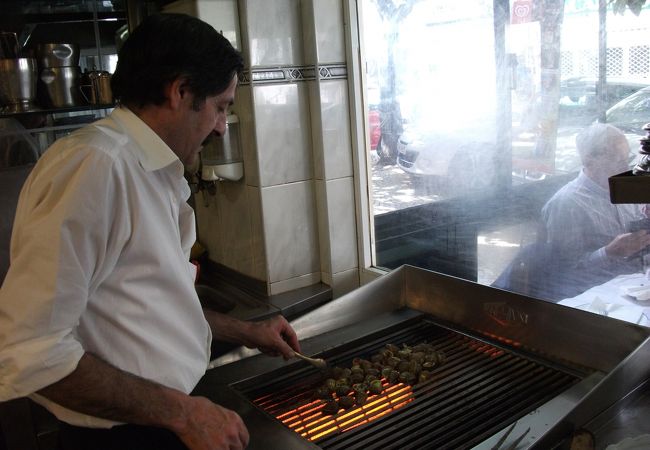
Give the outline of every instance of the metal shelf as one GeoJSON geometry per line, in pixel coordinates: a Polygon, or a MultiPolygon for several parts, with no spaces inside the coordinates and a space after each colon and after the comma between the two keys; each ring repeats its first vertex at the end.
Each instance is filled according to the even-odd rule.
{"type": "Polygon", "coordinates": [[[8,113],[3,113],[0,106],[0,118],[4,118],[34,114],[54,114],[75,112],[84,111],[90,111],[103,110],[113,108],[117,105],[113,102],[112,104],[100,105],[84,105],[71,107],[46,109],[46,108],[22,112],[8,113]]]}
{"type": "MultiPolygon", "coordinates": [[[[90,60],[96,57],[97,69],[106,70],[103,56],[115,54],[118,43],[116,37],[119,30],[128,23],[127,1],[120,1],[106,7],[106,1],[92,0],[63,0],[55,2],[40,0],[2,0],[3,4],[0,19],[0,29],[17,33],[19,41],[24,48],[24,54],[32,56],[37,43],[58,42],[74,42],[79,44],[82,58],[89,58],[79,63],[83,70],[85,61],[90,71],[90,60]]],[[[40,134],[39,144],[44,149],[59,137],[59,133],[85,126],[88,122],[103,118],[111,108],[115,108],[115,103],[98,105],[84,104],[71,107],[50,108],[37,103],[35,110],[21,111],[13,111],[6,107],[0,105],[0,119],[16,119],[27,127],[23,132],[13,130],[7,134],[40,134]],[[37,119],[36,115],[45,115],[44,123],[37,119]],[[31,128],[26,124],[39,122],[39,126],[31,128]]],[[[43,96],[38,94],[36,102],[43,96]]]]}
{"type": "Polygon", "coordinates": [[[112,11],[110,12],[97,12],[97,17],[95,17],[93,12],[49,13],[34,13],[22,14],[18,13],[5,15],[1,22],[13,23],[36,24],[66,23],[83,22],[127,20],[126,11],[112,11]]]}

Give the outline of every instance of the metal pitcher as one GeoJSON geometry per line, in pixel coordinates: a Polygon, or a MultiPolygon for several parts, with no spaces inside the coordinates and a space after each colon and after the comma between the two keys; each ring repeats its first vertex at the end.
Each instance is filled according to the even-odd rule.
{"type": "Polygon", "coordinates": [[[110,72],[99,70],[94,70],[84,74],[84,79],[81,91],[84,97],[89,104],[98,105],[105,105],[114,103],[110,84],[111,76],[110,72]]]}

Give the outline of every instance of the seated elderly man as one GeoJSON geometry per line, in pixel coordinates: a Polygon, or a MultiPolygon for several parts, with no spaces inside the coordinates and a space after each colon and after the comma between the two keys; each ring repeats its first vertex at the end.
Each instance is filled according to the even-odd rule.
{"type": "Polygon", "coordinates": [[[591,287],[602,283],[620,274],[638,272],[642,270],[640,254],[650,243],[650,230],[644,229],[633,231],[635,222],[644,218],[640,206],[628,204],[611,204],[607,179],[613,175],[628,170],[630,148],[624,134],[614,126],[607,124],[594,124],[581,132],[576,139],[576,145],[583,167],[578,176],[555,193],[541,211],[543,230],[540,239],[545,240],[556,260],[554,264],[562,268],[557,280],[558,297],[568,297],[576,295],[591,287]]]}

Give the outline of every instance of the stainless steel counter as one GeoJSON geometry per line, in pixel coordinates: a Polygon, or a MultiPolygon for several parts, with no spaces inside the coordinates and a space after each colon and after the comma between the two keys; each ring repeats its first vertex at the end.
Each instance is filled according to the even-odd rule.
{"type": "Polygon", "coordinates": [[[646,380],[642,385],[589,423],[584,427],[593,433],[595,437],[596,449],[604,449],[610,445],[619,443],[625,439],[630,438],[634,438],[646,434],[650,434],[650,391],[650,380],[646,380]]]}

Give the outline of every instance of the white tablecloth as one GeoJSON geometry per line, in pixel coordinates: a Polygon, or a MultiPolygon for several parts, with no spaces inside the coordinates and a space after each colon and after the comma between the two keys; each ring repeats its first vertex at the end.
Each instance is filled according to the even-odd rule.
{"type": "Polygon", "coordinates": [[[650,281],[645,274],[637,273],[633,274],[621,275],[601,285],[593,287],[581,294],[574,297],[561,300],[558,304],[569,306],[618,319],[650,327],[650,301],[638,301],[633,297],[625,294],[626,288],[641,286],[650,286],[650,281]]]}

